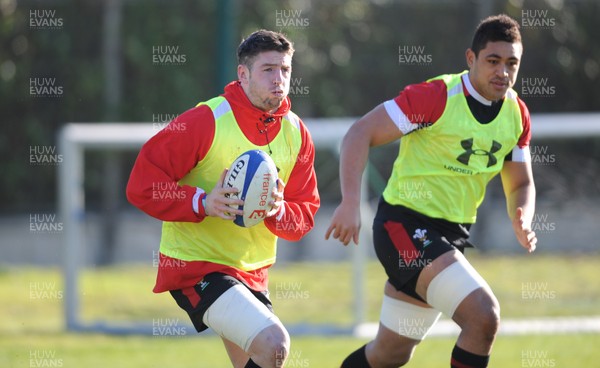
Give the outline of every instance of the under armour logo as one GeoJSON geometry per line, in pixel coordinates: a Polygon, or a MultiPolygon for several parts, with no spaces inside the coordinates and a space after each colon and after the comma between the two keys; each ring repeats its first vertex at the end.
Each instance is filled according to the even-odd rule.
{"type": "Polygon", "coordinates": [[[465,152],[459,155],[457,158],[458,161],[468,166],[471,155],[484,155],[488,156],[488,160],[487,167],[491,167],[497,163],[497,158],[493,155],[500,150],[502,146],[501,144],[493,139],[492,144],[490,151],[488,151],[481,149],[473,149],[473,138],[469,138],[461,141],[461,145],[465,152]]]}

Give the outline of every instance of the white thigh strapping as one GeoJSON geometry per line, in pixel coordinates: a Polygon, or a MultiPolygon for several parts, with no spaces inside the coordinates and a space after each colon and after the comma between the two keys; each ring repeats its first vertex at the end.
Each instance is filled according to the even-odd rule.
{"type": "Polygon", "coordinates": [[[246,288],[242,285],[235,285],[222,294],[207,310],[204,314],[202,321],[219,335],[233,342],[247,352],[254,338],[264,329],[272,325],[281,323],[277,317],[246,288]]]}
{"type": "Polygon", "coordinates": [[[416,340],[423,340],[430,330],[440,317],[441,313],[435,309],[418,306],[401,300],[394,299],[384,294],[380,318],[381,324],[396,333],[416,340]]]}
{"type": "Polygon", "coordinates": [[[484,288],[491,289],[487,283],[467,261],[460,260],[447,267],[433,278],[427,290],[427,303],[436,309],[444,313],[447,317],[452,318],[456,309],[459,305],[470,293],[479,288],[484,288]]]}

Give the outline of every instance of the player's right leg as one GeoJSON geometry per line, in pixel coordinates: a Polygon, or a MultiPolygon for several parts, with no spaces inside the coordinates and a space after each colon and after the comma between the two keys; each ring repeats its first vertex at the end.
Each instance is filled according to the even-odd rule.
{"type": "Polygon", "coordinates": [[[455,250],[441,256],[422,272],[417,283],[417,292],[425,298],[428,303],[454,320],[461,328],[461,333],[457,342],[457,347],[466,352],[481,356],[489,356],[499,326],[500,314],[499,304],[490,287],[460,252],[455,250]]]}

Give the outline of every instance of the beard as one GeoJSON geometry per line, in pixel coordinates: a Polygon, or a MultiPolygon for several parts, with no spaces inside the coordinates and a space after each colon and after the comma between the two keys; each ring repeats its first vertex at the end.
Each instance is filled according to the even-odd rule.
{"type": "Polygon", "coordinates": [[[268,97],[270,98],[266,98],[262,101],[263,107],[263,109],[266,110],[270,111],[278,109],[281,105],[285,97],[278,98],[276,97],[268,97]]]}

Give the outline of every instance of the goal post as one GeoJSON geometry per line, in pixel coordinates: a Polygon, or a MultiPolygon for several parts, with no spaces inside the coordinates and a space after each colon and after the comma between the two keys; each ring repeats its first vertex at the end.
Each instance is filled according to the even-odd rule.
{"type": "Polygon", "coordinates": [[[84,155],[86,150],[93,149],[131,150],[139,147],[155,133],[150,124],[122,123],[71,123],[65,125],[60,131],[58,140],[59,150],[63,155],[64,161],[59,167],[58,177],[59,213],[64,225],[63,240],[64,258],[63,271],[65,287],[64,306],[64,315],[66,328],[71,331],[94,330],[81,322],[79,311],[80,304],[79,295],[80,265],[83,258],[83,248],[86,244],[84,231],[85,207],[84,178],[84,155]]]}
{"type": "MultiPolygon", "coordinates": [[[[123,151],[139,150],[146,141],[159,131],[151,122],[142,123],[68,123],[60,129],[58,139],[59,151],[63,156],[63,161],[58,169],[58,210],[64,225],[62,236],[64,257],[63,272],[65,286],[64,295],[64,314],[66,329],[72,331],[88,331],[114,333],[145,333],[152,330],[150,325],[112,326],[108,323],[101,322],[89,325],[83,322],[80,316],[79,283],[81,267],[86,240],[84,225],[85,214],[84,171],[85,166],[84,157],[85,151],[97,149],[123,151]]],[[[532,135],[534,139],[543,138],[577,138],[595,136],[600,136],[600,113],[553,113],[532,115],[532,135]]],[[[333,331],[355,333],[365,322],[365,264],[367,256],[366,244],[370,244],[370,226],[363,226],[361,237],[362,246],[352,248],[353,277],[352,281],[354,318],[352,326],[333,331]]],[[[356,118],[306,119],[305,122],[318,149],[331,150],[337,157],[342,138],[356,118]]],[[[368,201],[368,172],[363,177],[363,188],[361,210],[364,225],[370,223],[373,216],[368,201]]],[[[326,334],[332,332],[331,328],[315,326],[304,326],[297,331],[307,331],[326,334]]]]}

